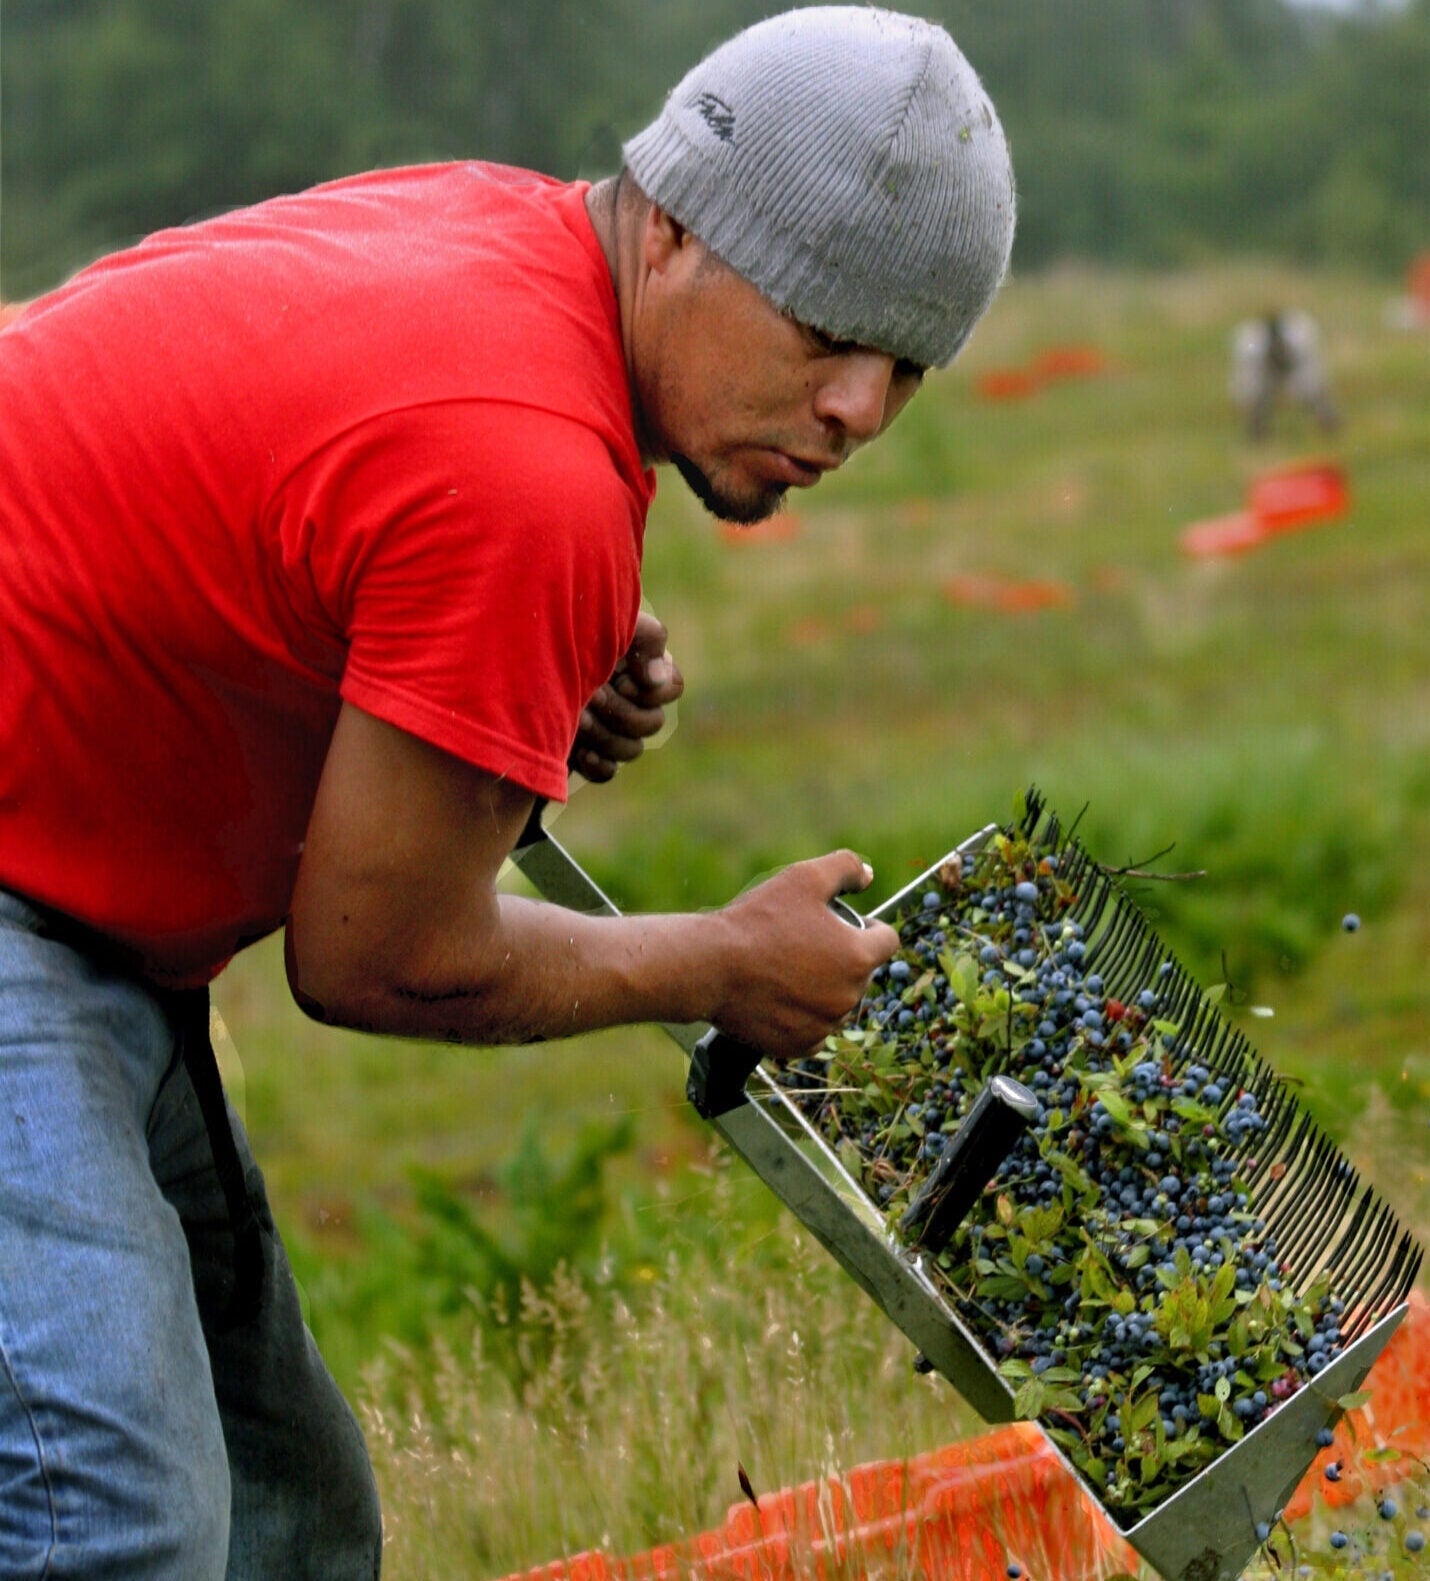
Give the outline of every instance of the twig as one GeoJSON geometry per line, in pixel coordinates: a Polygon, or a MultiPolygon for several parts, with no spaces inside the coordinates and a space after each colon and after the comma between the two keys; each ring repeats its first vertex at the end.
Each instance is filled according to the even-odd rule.
{"type": "Polygon", "coordinates": [[[1167,881],[1185,881],[1205,877],[1207,870],[1197,870],[1180,873],[1159,873],[1146,870],[1150,864],[1169,854],[1176,847],[1174,842],[1150,856],[1122,867],[1114,867],[1099,863],[1095,865],[1105,877],[1129,877],[1167,881]]]}

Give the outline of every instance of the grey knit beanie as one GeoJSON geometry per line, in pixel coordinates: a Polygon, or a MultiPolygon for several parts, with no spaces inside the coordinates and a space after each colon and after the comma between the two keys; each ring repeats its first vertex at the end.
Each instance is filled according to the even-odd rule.
{"type": "Polygon", "coordinates": [[[644,193],[781,309],[835,339],[850,341],[928,366],[945,366],[962,347],[1005,275],[1012,243],[1015,203],[1013,175],[1003,130],[977,76],[944,29],[930,22],[870,6],[817,6],[791,11],[757,23],[713,51],[676,86],[655,121],[624,145],[625,163],[644,193]]]}

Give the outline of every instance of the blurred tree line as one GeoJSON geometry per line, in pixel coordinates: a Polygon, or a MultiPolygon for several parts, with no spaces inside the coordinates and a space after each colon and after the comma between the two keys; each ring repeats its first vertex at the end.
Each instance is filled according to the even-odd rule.
{"type": "MultiPolygon", "coordinates": [[[[17,299],[46,288],[98,253],[159,228],[373,165],[473,156],[529,165],[565,177],[598,177],[617,168],[620,142],[656,112],[666,89],[712,44],[785,4],[721,0],[4,0],[0,28],[0,295],[17,299]]],[[[1069,255],[1160,266],[1241,250],[1397,272],[1430,238],[1430,0],[1363,0],[1357,13],[1332,17],[1270,0],[924,0],[913,8],[944,21],[981,73],[1010,133],[1022,196],[1016,263],[1026,269],[1069,255]]]]}

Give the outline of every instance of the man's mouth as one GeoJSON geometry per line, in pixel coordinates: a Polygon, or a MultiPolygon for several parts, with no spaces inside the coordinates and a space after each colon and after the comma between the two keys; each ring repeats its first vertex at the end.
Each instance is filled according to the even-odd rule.
{"type": "Polygon", "coordinates": [[[809,459],[780,450],[775,450],[771,452],[774,461],[774,471],[778,481],[790,486],[808,487],[818,482],[825,472],[831,470],[839,464],[837,458],[809,459]]]}

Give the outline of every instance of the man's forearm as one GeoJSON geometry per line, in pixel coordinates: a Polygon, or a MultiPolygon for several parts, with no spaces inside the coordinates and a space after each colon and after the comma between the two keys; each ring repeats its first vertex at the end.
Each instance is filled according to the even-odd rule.
{"type": "Polygon", "coordinates": [[[567,1037],[615,1025],[653,1021],[697,1021],[711,1018],[723,995],[728,924],[716,913],[609,918],[589,916],[517,897],[501,896],[496,905],[495,927],[479,936],[460,932],[433,943],[429,950],[344,987],[331,1006],[305,994],[305,1008],[321,1019],[376,1033],[486,1045],[508,1044],[567,1037]]]}

